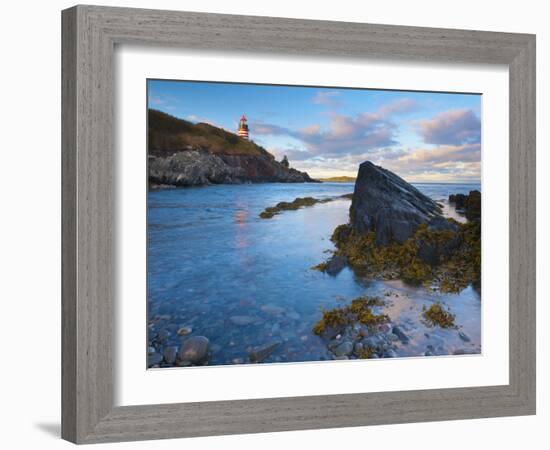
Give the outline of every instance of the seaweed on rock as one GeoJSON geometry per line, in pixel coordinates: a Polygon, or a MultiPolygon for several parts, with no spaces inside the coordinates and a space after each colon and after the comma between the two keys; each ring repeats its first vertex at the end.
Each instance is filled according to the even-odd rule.
{"type": "Polygon", "coordinates": [[[350,200],[352,195],[353,194],[344,194],[338,196],[319,199],[311,197],[300,197],[296,198],[291,202],[279,202],[274,206],[265,208],[259,215],[260,218],[269,219],[284,211],[297,210],[306,207],[310,207],[320,203],[326,203],[337,200],[346,199],[350,200]]]}
{"type": "Polygon", "coordinates": [[[438,219],[437,226],[426,224],[419,225],[411,237],[402,243],[392,242],[386,246],[377,245],[375,233],[371,231],[363,234],[358,233],[348,225],[340,225],[335,229],[331,238],[337,248],[335,254],[346,257],[348,264],[358,275],[372,278],[391,279],[401,279],[410,284],[432,286],[443,292],[458,292],[470,284],[479,287],[481,267],[481,221],[474,221],[464,224],[459,223],[451,219],[438,219]]]}
{"type": "Polygon", "coordinates": [[[437,301],[428,308],[424,304],[422,315],[423,322],[429,327],[438,326],[442,328],[455,328],[455,317],[450,311],[446,310],[442,304],[437,301]]]}
{"type": "Polygon", "coordinates": [[[389,317],[385,314],[375,314],[372,309],[373,306],[381,306],[385,303],[380,299],[376,297],[371,298],[364,296],[355,299],[347,306],[330,310],[323,310],[322,317],[313,327],[313,332],[318,335],[323,334],[328,328],[333,329],[337,329],[358,323],[368,326],[372,326],[384,323],[389,321],[389,317]]]}

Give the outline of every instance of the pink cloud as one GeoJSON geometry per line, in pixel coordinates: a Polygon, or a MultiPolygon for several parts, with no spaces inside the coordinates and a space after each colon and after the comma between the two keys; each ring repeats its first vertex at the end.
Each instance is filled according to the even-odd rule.
{"type": "Polygon", "coordinates": [[[426,143],[440,145],[459,145],[467,143],[479,143],[481,138],[481,125],[480,120],[472,110],[466,109],[444,111],[436,115],[431,119],[415,121],[415,123],[421,135],[426,143]]]}

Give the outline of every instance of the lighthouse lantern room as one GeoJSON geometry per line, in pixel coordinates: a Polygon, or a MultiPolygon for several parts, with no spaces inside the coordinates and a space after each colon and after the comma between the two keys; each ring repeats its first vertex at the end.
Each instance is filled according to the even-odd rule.
{"type": "Polygon", "coordinates": [[[245,115],[243,114],[239,122],[239,127],[237,131],[238,136],[248,140],[249,138],[249,128],[247,124],[247,119],[245,115]]]}

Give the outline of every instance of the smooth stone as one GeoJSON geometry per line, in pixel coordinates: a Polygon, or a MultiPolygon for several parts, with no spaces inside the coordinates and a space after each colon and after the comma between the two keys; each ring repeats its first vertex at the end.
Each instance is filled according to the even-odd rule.
{"type": "Polygon", "coordinates": [[[148,356],[148,367],[156,366],[157,365],[161,363],[163,359],[163,356],[160,354],[155,352],[149,355],[148,356]]]}
{"type": "Polygon", "coordinates": [[[410,339],[409,338],[403,331],[398,325],[394,326],[392,331],[399,339],[403,344],[409,343],[410,339]]]}
{"type": "Polygon", "coordinates": [[[250,316],[238,315],[234,315],[236,316],[232,316],[228,319],[235,325],[240,326],[245,326],[251,324],[255,321],[255,318],[250,316]]]}
{"type": "Polygon", "coordinates": [[[389,333],[391,330],[391,326],[388,324],[382,324],[378,326],[378,329],[380,333],[389,333]]]}
{"type": "Polygon", "coordinates": [[[278,341],[273,343],[262,346],[256,348],[249,353],[249,358],[251,362],[255,363],[263,361],[270,356],[273,352],[280,344],[278,341]]]}
{"type": "Polygon", "coordinates": [[[184,336],[189,334],[192,333],[192,327],[188,326],[180,326],[182,327],[178,328],[177,333],[178,336],[184,336]]]}
{"type": "Polygon", "coordinates": [[[395,341],[399,340],[399,338],[396,334],[392,333],[391,333],[389,334],[388,335],[388,340],[391,341],[395,341]]]}
{"type": "Polygon", "coordinates": [[[350,355],[353,351],[353,344],[349,341],[344,341],[333,349],[333,353],[338,357],[339,356],[346,356],[350,355]]]}
{"type": "Polygon", "coordinates": [[[285,308],[276,305],[270,304],[266,304],[268,305],[262,305],[260,309],[264,312],[271,315],[279,316],[285,312],[285,308]]]}
{"type": "Polygon", "coordinates": [[[177,356],[178,348],[175,346],[170,346],[165,348],[163,353],[165,362],[169,364],[173,364],[175,361],[177,356]]]}
{"type": "Polygon", "coordinates": [[[452,354],[455,355],[463,355],[474,354],[478,354],[478,352],[474,350],[467,349],[462,348],[460,349],[454,350],[452,354]]]}
{"type": "Polygon", "coordinates": [[[366,338],[362,340],[363,345],[369,347],[373,348],[377,346],[378,344],[377,340],[374,335],[370,337],[366,338]]]}
{"type": "Polygon", "coordinates": [[[364,348],[362,343],[359,342],[354,344],[353,353],[357,355],[358,355],[362,352],[363,348],[364,348]]]}
{"type": "Polygon", "coordinates": [[[181,361],[188,361],[192,363],[197,363],[202,362],[206,360],[208,356],[209,346],[209,341],[207,337],[201,336],[194,336],[189,338],[183,342],[178,353],[178,359],[181,361]]]}
{"type": "Polygon", "coordinates": [[[384,344],[385,340],[379,335],[374,335],[363,339],[363,344],[372,348],[374,348],[380,345],[384,344]]]}
{"type": "Polygon", "coordinates": [[[385,351],[384,356],[386,358],[393,358],[398,357],[397,353],[392,349],[388,349],[390,350],[385,351]]]}
{"type": "Polygon", "coordinates": [[[470,342],[471,339],[464,333],[461,331],[459,331],[458,334],[459,338],[465,342],[470,342]]]}
{"type": "Polygon", "coordinates": [[[156,352],[156,349],[154,347],[150,346],[149,346],[147,350],[148,355],[152,354],[156,352]]]}
{"type": "Polygon", "coordinates": [[[293,320],[300,320],[301,316],[298,313],[294,312],[289,312],[286,316],[293,320]]]}
{"type": "Polygon", "coordinates": [[[363,337],[365,337],[369,336],[370,333],[369,332],[368,327],[363,325],[363,326],[360,327],[359,331],[359,335],[363,337]]]}
{"type": "Polygon", "coordinates": [[[171,335],[169,331],[162,329],[164,330],[160,330],[157,335],[157,340],[160,342],[166,341],[170,336],[171,335]]]}
{"type": "Polygon", "coordinates": [[[424,354],[424,356],[434,356],[434,354],[430,351],[426,351],[424,354]]]}

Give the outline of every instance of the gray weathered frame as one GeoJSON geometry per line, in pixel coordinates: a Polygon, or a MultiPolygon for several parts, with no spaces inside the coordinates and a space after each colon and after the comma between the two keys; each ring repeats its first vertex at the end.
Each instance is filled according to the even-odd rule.
{"type": "Polygon", "coordinates": [[[261,432],[534,414],[535,406],[535,35],[319,21],[87,6],[76,6],[62,12],[62,175],[63,216],[62,279],[62,437],[76,443],[87,443],[261,432]],[[504,64],[509,68],[510,104],[510,343],[510,377],[508,385],[482,387],[214,402],[114,407],[112,354],[114,295],[113,232],[114,228],[113,165],[113,54],[115,45],[127,43],[214,50],[221,50],[286,55],[313,55],[334,58],[378,58],[419,61],[504,64]]]}

